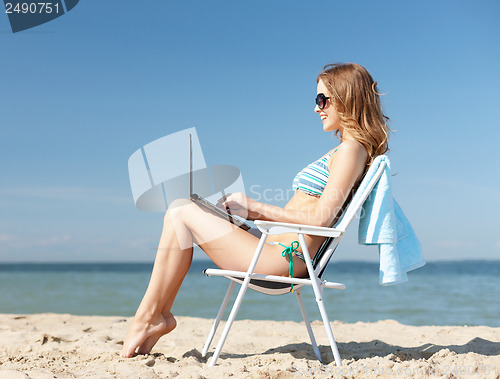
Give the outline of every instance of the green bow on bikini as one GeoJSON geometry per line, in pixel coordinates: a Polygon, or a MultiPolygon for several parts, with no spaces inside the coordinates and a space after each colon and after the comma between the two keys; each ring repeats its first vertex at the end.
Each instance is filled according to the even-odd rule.
{"type": "MultiPolygon", "coordinates": [[[[293,254],[299,247],[299,242],[297,241],[293,241],[290,246],[282,245],[284,244],[278,243],[278,244],[285,248],[282,252],[282,256],[286,258],[288,255],[289,263],[289,277],[293,278],[293,254]]],[[[290,292],[293,292],[293,288],[294,284],[292,282],[290,292]]]]}

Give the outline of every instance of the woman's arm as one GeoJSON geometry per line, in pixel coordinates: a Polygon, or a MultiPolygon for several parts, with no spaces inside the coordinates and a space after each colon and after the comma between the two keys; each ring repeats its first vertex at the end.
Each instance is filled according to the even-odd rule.
{"type": "Polygon", "coordinates": [[[336,152],[330,160],[329,168],[330,174],[327,184],[322,195],[318,198],[317,205],[306,210],[298,210],[279,207],[255,201],[240,193],[231,194],[218,201],[218,207],[229,209],[230,213],[252,220],[259,219],[263,220],[322,226],[330,226],[343,205],[354,185],[362,174],[366,165],[367,153],[360,143],[348,140],[340,144],[336,152]]]}

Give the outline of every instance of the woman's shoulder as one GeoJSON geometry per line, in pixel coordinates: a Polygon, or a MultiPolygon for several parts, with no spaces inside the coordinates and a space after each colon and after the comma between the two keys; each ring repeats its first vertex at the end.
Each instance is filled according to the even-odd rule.
{"type": "MultiPolygon", "coordinates": [[[[336,153],[331,156],[337,158],[341,158],[341,160],[347,159],[354,162],[366,162],[368,157],[368,153],[364,147],[361,143],[355,140],[346,140],[342,142],[336,147],[331,151],[336,153]]],[[[329,164],[333,164],[334,159],[333,158],[329,164]]]]}
{"type": "Polygon", "coordinates": [[[332,149],[332,152],[340,153],[343,155],[352,155],[367,158],[368,154],[364,146],[359,142],[355,140],[345,140],[340,143],[336,148],[332,149]]]}

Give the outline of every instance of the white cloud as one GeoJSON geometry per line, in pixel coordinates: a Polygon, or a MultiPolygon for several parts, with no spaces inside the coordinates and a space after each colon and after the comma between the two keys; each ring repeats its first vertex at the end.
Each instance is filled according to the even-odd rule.
{"type": "Polygon", "coordinates": [[[158,242],[155,238],[117,238],[101,236],[95,236],[91,238],[66,234],[41,236],[24,235],[0,234],[0,262],[19,261],[93,261],[105,260],[116,261],[128,260],[139,261],[143,260],[150,261],[154,258],[158,242]]]}
{"type": "Polygon", "coordinates": [[[16,237],[12,235],[0,234],[0,242],[6,242],[14,240],[16,237]]]}
{"type": "Polygon", "coordinates": [[[441,240],[436,242],[436,244],[438,248],[451,249],[465,249],[463,248],[469,249],[474,247],[474,243],[470,241],[464,241],[456,239],[448,239],[444,240],[441,240]]]}
{"type": "Polygon", "coordinates": [[[111,189],[92,187],[24,187],[6,187],[0,188],[0,197],[5,198],[22,198],[49,199],[74,201],[110,202],[115,203],[132,203],[132,194],[125,195],[125,190],[118,191],[111,189]]]}
{"type": "Polygon", "coordinates": [[[29,238],[13,235],[0,235],[0,248],[5,249],[21,249],[30,248],[45,247],[65,245],[71,243],[71,238],[67,235],[55,236],[51,236],[39,238],[29,238]]]}

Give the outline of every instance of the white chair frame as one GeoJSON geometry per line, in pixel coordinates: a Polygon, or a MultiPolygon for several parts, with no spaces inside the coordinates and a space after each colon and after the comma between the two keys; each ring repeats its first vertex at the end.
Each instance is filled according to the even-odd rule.
{"type": "Polygon", "coordinates": [[[270,289],[251,282],[260,281],[290,284],[294,284],[294,289],[299,305],[311,342],[314,353],[321,363],[321,357],[301,296],[301,287],[305,285],[312,286],[315,297],[326,331],[336,365],[341,367],[341,358],[335,341],[322,296],[324,288],[345,289],[345,284],[322,280],[321,276],[343,235],[366,199],[374,188],[385,168],[385,162],[381,162],[375,174],[371,178],[365,177],[339,223],[335,228],[256,220],[255,223],[262,234],[247,272],[215,269],[207,269],[202,272],[208,276],[222,276],[231,280],[230,284],[202,351],[202,356],[205,357],[221,320],[228,303],[236,282],[241,283],[241,287],[235,301],[219,341],[208,366],[212,366],[216,364],[228,334],[237,314],[247,288],[271,295],[290,293],[290,287],[270,289]],[[297,233],[309,276],[308,278],[293,278],[281,276],[257,274],[253,273],[268,235],[275,235],[284,233],[297,233]],[[322,256],[314,268],[304,236],[305,234],[318,236],[331,237],[322,256]]]}

